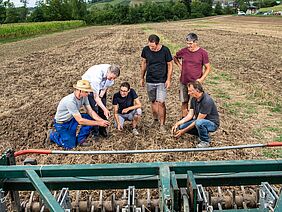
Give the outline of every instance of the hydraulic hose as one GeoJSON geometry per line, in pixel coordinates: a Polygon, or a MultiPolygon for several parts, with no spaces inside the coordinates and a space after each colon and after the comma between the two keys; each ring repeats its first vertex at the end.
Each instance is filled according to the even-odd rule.
{"type": "Polygon", "coordinates": [[[218,147],[198,148],[187,148],[165,149],[159,149],[137,150],[116,150],[94,151],[82,151],[60,150],[51,150],[33,149],[23,150],[15,152],[14,155],[16,157],[21,155],[30,154],[84,154],[91,155],[112,154],[134,154],[155,153],[161,153],[182,152],[194,152],[215,151],[228,150],[239,149],[254,148],[275,147],[282,147],[282,142],[269,142],[271,143],[263,144],[255,144],[247,145],[229,146],[218,147]]]}

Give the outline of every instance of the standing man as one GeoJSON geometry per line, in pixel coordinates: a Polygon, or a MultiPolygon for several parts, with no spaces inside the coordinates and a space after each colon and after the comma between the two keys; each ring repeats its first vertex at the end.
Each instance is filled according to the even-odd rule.
{"type": "Polygon", "coordinates": [[[93,111],[89,104],[87,96],[92,90],[88,81],[84,80],[79,80],[76,85],[73,85],[75,91],[62,99],[59,104],[55,116],[55,121],[54,126],[56,131],[49,130],[48,133],[47,138],[66,149],[71,149],[79,145],[85,145],[85,141],[94,126],[101,126],[105,127],[109,126],[109,122],[104,120],[97,115],[95,111],[93,111]],[[80,114],[79,110],[83,105],[88,114],[80,114]],[[82,125],[79,132],[77,136],[76,135],[77,128],[78,124],[82,125]]]}
{"type": "Polygon", "coordinates": [[[143,48],[141,55],[141,86],[144,87],[144,78],[146,73],[146,82],[148,97],[151,102],[151,106],[153,117],[153,121],[152,126],[160,124],[160,132],[165,133],[165,128],[166,110],[165,101],[167,94],[167,89],[170,87],[172,75],[172,57],[169,49],[165,46],[160,44],[160,39],[157,35],[151,34],[148,39],[148,45],[143,48]]]}
{"type": "Polygon", "coordinates": [[[219,126],[220,121],[219,120],[219,116],[216,105],[213,100],[208,94],[204,92],[202,85],[197,81],[188,83],[188,94],[192,97],[191,102],[190,109],[188,115],[181,120],[177,122],[172,128],[172,132],[177,139],[185,133],[188,133],[199,137],[200,143],[196,146],[199,148],[210,147],[210,141],[209,132],[213,132],[217,130],[219,126]]]}
{"type": "Polygon", "coordinates": [[[142,112],[141,109],[141,103],[134,89],[130,88],[130,84],[127,82],[123,82],[120,87],[120,91],[114,94],[113,99],[114,113],[114,117],[116,128],[121,131],[123,128],[124,121],[132,121],[132,133],[135,135],[139,135],[139,133],[136,128],[139,121],[140,121],[142,112]]]}
{"type": "MultiPolygon", "coordinates": [[[[90,93],[88,97],[89,102],[93,110],[97,112],[99,116],[106,120],[109,118],[110,114],[109,110],[106,107],[106,93],[108,88],[114,85],[114,81],[120,74],[120,70],[119,66],[115,65],[105,64],[98,64],[100,65],[95,65],[91,67],[86,71],[82,77],[82,79],[87,80],[89,81],[93,92],[90,93]]],[[[96,126],[94,129],[94,135],[95,137],[99,135],[104,136],[102,137],[107,137],[107,131],[105,127],[99,127],[99,131],[97,127],[96,126]]]]}
{"type": "Polygon", "coordinates": [[[198,81],[202,84],[207,76],[211,70],[207,51],[198,45],[198,36],[194,33],[189,33],[186,37],[187,47],[182,49],[178,51],[174,57],[174,61],[177,65],[181,71],[180,80],[180,100],[182,103],[182,117],[185,117],[188,113],[188,107],[189,97],[187,89],[187,85],[189,82],[198,81]],[[203,71],[203,66],[205,70],[203,71]]]}

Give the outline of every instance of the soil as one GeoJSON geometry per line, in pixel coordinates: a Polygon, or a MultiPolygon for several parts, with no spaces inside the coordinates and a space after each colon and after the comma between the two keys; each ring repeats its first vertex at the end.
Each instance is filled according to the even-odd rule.
{"type": "MultiPolygon", "coordinates": [[[[108,105],[112,111],[111,100],[114,92],[118,91],[121,82],[128,81],[138,93],[142,103],[143,115],[139,129],[141,136],[133,137],[128,124],[124,132],[118,132],[111,125],[109,138],[100,140],[87,147],[78,147],[74,150],[117,150],[140,149],[183,148],[195,147],[196,138],[186,135],[179,139],[173,138],[170,133],[171,126],[180,118],[180,104],[178,100],[178,84],[179,70],[175,65],[172,85],[169,91],[166,104],[167,108],[167,134],[160,134],[157,126],[149,127],[152,117],[150,110],[150,106],[145,89],[140,86],[140,54],[149,34],[154,33],[161,35],[163,45],[172,45],[179,47],[185,47],[185,35],[190,32],[194,32],[199,35],[200,45],[208,51],[213,70],[205,84],[205,88],[213,97],[217,103],[221,119],[220,129],[212,135],[212,146],[218,146],[263,143],[271,141],[281,135],[282,117],[281,110],[277,112],[272,112],[271,106],[263,104],[265,100],[270,104],[281,103],[282,75],[282,18],[263,18],[222,16],[213,18],[153,24],[95,27],[91,27],[63,32],[8,44],[0,45],[0,62],[1,77],[0,90],[2,94],[0,101],[0,153],[10,147],[17,151],[27,149],[45,149],[44,143],[46,132],[50,127],[60,99],[73,91],[72,86],[91,65],[102,63],[115,63],[121,65],[122,73],[108,93],[108,105]],[[268,131],[258,136],[257,131],[271,127],[279,130],[268,131]],[[236,108],[233,112],[229,106],[237,103],[242,103],[241,107],[236,108]],[[247,114],[246,110],[249,106],[256,111],[247,114]],[[220,97],[220,92],[226,94],[229,98],[220,97]]],[[[239,150],[195,153],[180,153],[121,155],[67,155],[63,157],[59,155],[33,155],[37,160],[39,164],[66,164],[113,163],[124,162],[128,163],[162,161],[194,161],[246,159],[254,159],[265,158],[260,149],[239,150]]],[[[54,144],[48,144],[47,149],[62,149],[54,144]]],[[[28,156],[23,156],[16,159],[19,164],[28,156]]]]}

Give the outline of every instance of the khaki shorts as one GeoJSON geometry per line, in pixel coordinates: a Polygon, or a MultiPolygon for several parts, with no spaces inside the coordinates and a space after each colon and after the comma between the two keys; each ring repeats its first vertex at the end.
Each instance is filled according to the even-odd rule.
{"type": "Polygon", "coordinates": [[[165,83],[147,83],[147,93],[150,101],[153,102],[157,101],[162,103],[165,102],[167,94],[165,86],[165,83]]]}
{"type": "Polygon", "coordinates": [[[190,95],[189,97],[188,93],[188,86],[184,84],[180,83],[179,98],[182,103],[187,102],[189,102],[190,95]]]}

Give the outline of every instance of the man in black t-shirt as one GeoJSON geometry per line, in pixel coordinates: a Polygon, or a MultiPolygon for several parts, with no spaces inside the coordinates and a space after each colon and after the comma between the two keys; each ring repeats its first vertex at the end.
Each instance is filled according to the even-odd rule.
{"type": "Polygon", "coordinates": [[[197,81],[188,83],[188,94],[192,96],[191,102],[190,109],[187,116],[182,119],[175,124],[172,128],[172,132],[176,138],[178,138],[187,132],[187,133],[195,135],[199,137],[200,143],[196,146],[199,148],[210,147],[210,141],[209,132],[213,132],[217,130],[220,124],[218,111],[216,106],[212,98],[208,94],[204,92],[202,85],[197,81]]]}
{"type": "Polygon", "coordinates": [[[172,74],[172,57],[169,48],[159,43],[160,39],[157,35],[150,35],[148,39],[148,45],[143,48],[141,55],[141,86],[144,87],[145,82],[144,78],[146,73],[146,83],[148,96],[151,103],[151,107],[154,120],[152,123],[152,126],[160,124],[160,132],[165,133],[166,131],[164,126],[166,117],[166,111],[165,100],[167,95],[166,90],[170,87],[172,74]]]}
{"type": "Polygon", "coordinates": [[[130,88],[130,84],[127,82],[123,82],[120,87],[120,91],[114,94],[112,103],[114,107],[114,114],[115,126],[120,132],[123,128],[124,121],[132,121],[132,132],[134,135],[138,135],[139,133],[136,128],[137,124],[140,120],[142,111],[141,110],[141,103],[134,89],[130,88]]]}

